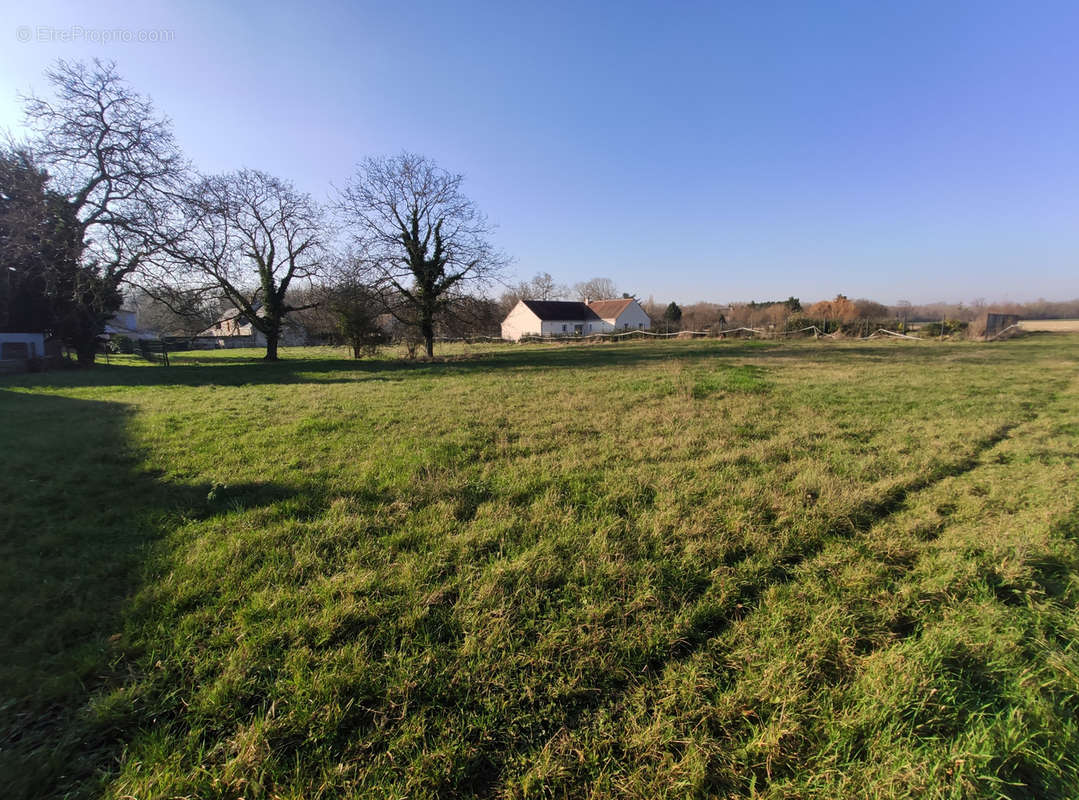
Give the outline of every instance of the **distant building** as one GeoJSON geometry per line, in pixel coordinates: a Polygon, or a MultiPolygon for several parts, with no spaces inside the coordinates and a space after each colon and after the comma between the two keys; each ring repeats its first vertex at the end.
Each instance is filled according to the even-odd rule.
{"type": "Polygon", "coordinates": [[[133,340],[156,339],[160,338],[159,332],[139,328],[134,310],[120,308],[106,323],[104,333],[111,338],[125,336],[133,340]]]}
{"type": "Polygon", "coordinates": [[[621,298],[586,302],[521,300],[510,312],[502,323],[502,338],[517,341],[524,336],[585,336],[595,333],[626,332],[632,330],[648,330],[651,326],[650,318],[633,298],[621,298]]]}
{"type": "MultiPolygon", "coordinates": [[[[231,309],[220,316],[212,326],[199,333],[196,338],[204,341],[211,340],[214,347],[226,349],[267,346],[265,335],[254,326],[245,314],[236,309],[231,309]]],[[[307,335],[302,327],[292,322],[286,317],[283,321],[278,346],[303,346],[307,340],[307,335]]],[[[256,304],[256,313],[261,312],[261,305],[256,304]]]]}

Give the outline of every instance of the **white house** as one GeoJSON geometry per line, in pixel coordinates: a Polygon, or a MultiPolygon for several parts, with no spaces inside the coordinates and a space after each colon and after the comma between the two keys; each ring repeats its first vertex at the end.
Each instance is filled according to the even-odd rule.
{"type": "Polygon", "coordinates": [[[112,317],[107,320],[104,332],[111,337],[126,336],[134,340],[153,339],[161,338],[158,332],[139,328],[136,317],[136,311],[122,308],[116,311],[112,317]]]}
{"type": "Polygon", "coordinates": [[[631,298],[585,302],[521,300],[510,312],[502,323],[502,338],[517,341],[524,336],[586,336],[590,334],[633,330],[650,328],[650,319],[637,302],[631,298]]]}

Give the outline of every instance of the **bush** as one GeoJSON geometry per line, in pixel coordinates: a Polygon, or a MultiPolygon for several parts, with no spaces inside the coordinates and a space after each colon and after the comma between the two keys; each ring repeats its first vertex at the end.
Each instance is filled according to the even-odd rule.
{"type": "Polygon", "coordinates": [[[932,322],[921,326],[919,333],[924,337],[929,337],[950,336],[959,334],[965,331],[969,323],[958,320],[946,320],[940,322],[932,322]]]}
{"type": "Polygon", "coordinates": [[[976,319],[969,323],[966,330],[967,337],[973,339],[981,339],[985,337],[987,328],[988,318],[988,313],[982,313],[976,319]]]}
{"type": "Polygon", "coordinates": [[[842,320],[822,318],[806,315],[797,315],[789,318],[785,330],[790,331],[798,331],[811,326],[816,326],[822,333],[831,334],[837,333],[848,336],[867,336],[881,329],[896,331],[901,329],[902,323],[893,318],[842,320]]]}
{"type": "Polygon", "coordinates": [[[796,315],[789,318],[785,327],[785,331],[798,331],[815,325],[821,332],[830,333],[838,330],[840,324],[835,321],[831,321],[820,318],[803,315],[796,315]]]}

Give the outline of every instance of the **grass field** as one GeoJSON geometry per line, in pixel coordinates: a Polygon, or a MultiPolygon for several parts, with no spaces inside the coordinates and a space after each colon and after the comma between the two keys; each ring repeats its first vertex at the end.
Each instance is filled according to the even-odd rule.
{"type": "Polygon", "coordinates": [[[1075,798],[1079,786],[1079,336],[1062,333],[994,343],[673,341],[579,346],[461,347],[444,363],[341,360],[339,352],[287,350],[284,362],[264,365],[242,350],[180,355],[169,369],[128,359],[88,371],[23,376],[0,381],[4,481],[0,482],[0,781],[6,797],[206,798],[459,797],[1075,798]]]}
{"type": "Polygon", "coordinates": [[[1020,325],[1024,330],[1033,331],[1056,332],[1079,332],[1079,319],[1073,319],[1061,320],[1021,320],[1020,325]]]}

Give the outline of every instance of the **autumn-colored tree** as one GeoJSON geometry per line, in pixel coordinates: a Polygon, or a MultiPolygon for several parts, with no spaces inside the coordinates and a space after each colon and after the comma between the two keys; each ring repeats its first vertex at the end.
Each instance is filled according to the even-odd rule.
{"type": "Polygon", "coordinates": [[[850,322],[859,318],[858,310],[854,303],[842,294],[837,294],[833,300],[821,301],[810,306],[807,312],[810,317],[822,319],[829,322],[850,322]]]}

